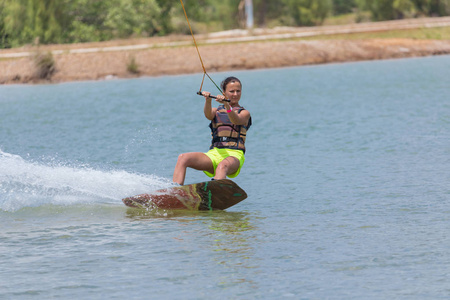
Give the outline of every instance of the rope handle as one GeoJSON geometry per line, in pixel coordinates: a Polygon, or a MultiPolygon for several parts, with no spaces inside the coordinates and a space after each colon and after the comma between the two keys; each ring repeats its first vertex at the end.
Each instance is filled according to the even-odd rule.
{"type": "MultiPolygon", "coordinates": [[[[214,99],[218,99],[217,98],[216,96],[211,95],[209,97],[214,99]]],[[[199,90],[197,93],[198,95],[203,96],[201,92],[199,90]]],[[[229,99],[225,99],[222,101],[229,102],[231,101],[229,99]]]]}

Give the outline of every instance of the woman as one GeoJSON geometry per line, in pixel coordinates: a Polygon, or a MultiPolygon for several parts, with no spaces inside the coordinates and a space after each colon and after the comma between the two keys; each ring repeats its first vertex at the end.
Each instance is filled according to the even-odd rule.
{"type": "Polygon", "coordinates": [[[195,152],[181,154],[178,159],[173,176],[173,182],[184,185],[187,167],[203,171],[207,175],[215,180],[223,179],[227,177],[234,178],[239,174],[244,161],[246,132],[251,127],[251,117],[249,112],[239,105],[241,94],[242,85],[239,79],[235,77],[228,77],[223,81],[221,85],[224,95],[217,95],[216,101],[221,104],[218,108],[213,108],[211,103],[212,99],[209,92],[201,92],[205,98],[204,113],[205,117],[211,121],[210,127],[212,131],[212,143],[210,149],[207,153],[195,152]],[[230,102],[224,101],[228,98],[230,102]]]}

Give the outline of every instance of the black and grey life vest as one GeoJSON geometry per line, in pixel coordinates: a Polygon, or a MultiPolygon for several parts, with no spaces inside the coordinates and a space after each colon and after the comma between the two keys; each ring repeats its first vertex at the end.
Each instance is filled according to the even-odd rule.
{"type": "MultiPolygon", "coordinates": [[[[233,124],[229,118],[225,108],[222,104],[217,109],[215,117],[211,122],[209,126],[212,132],[212,141],[210,149],[213,149],[214,147],[221,148],[234,149],[241,150],[245,152],[245,143],[247,131],[250,127],[252,122],[251,117],[246,125],[237,125],[233,124]]],[[[239,114],[242,110],[246,110],[242,107],[234,107],[233,110],[239,114]]]]}

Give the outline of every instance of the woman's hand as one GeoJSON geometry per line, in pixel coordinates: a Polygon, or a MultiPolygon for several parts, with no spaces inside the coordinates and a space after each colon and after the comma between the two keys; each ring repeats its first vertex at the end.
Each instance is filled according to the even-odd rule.
{"type": "Polygon", "coordinates": [[[224,95],[220,94],[216,96],[216,101],[222,104],[228,103],[227,101],[223,101],[226,99],[224,95]]]}
{"type": "Polygon", "coordinates": [[[201,93],[205,98],[205,100],[210,100],[213,98],[210,98],[211,93],[206,91],[204,91],[201,93]]]}

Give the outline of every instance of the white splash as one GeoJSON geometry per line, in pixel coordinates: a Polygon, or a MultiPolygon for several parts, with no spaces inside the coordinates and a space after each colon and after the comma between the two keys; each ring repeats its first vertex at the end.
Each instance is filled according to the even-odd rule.
{"type": "Polygon", "coordinates": [[[15,211],[25,207],[36,207],[49,204],[57,205],[92,204],[122,204],[121,199],[128,196],[152,191],[170,186],[171,182],[167,179],[152,175],[136,174],[118,170],[109,171],[97,170],[84,166],[73,166],[48,164],[26,161],[22,157],[0,151],[0,210],[7,211],[15,211]]]}

